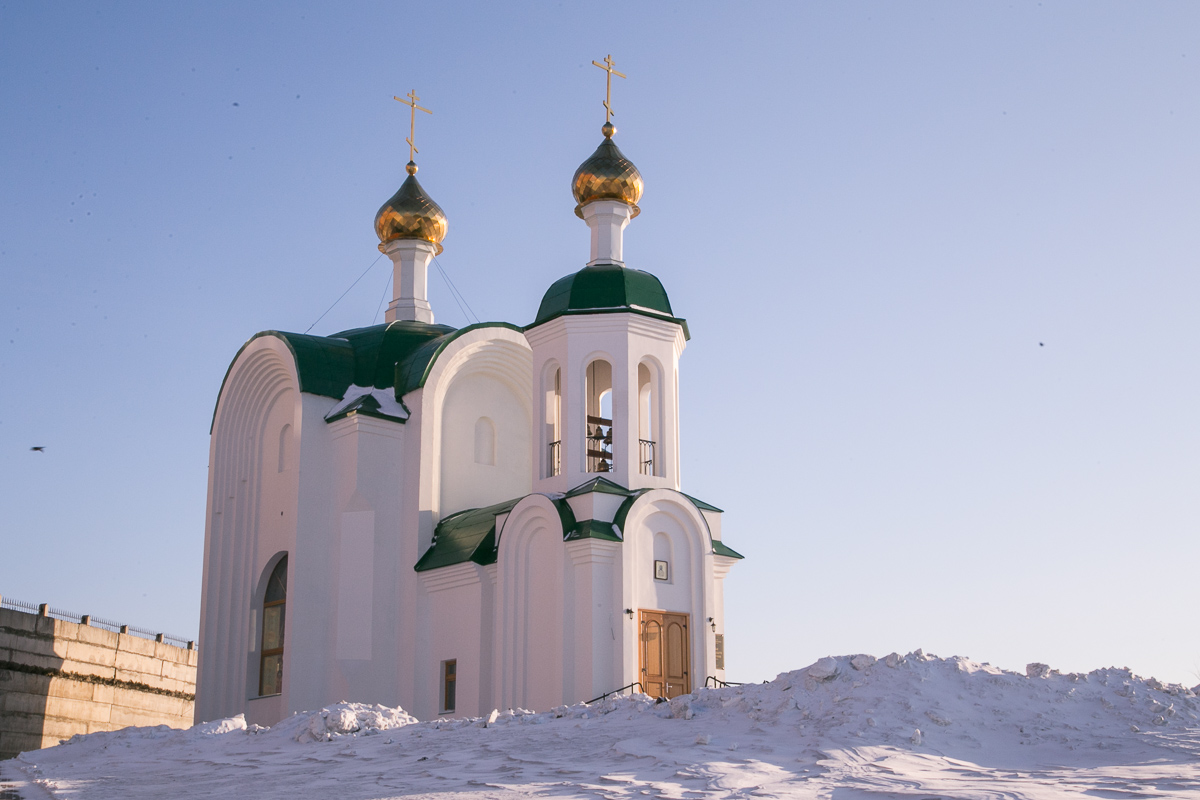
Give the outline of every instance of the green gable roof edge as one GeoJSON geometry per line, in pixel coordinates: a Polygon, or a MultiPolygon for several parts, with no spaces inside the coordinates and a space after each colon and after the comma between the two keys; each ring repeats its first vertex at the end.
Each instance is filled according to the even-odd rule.
{"type": "Polygon", "coordinates": [[[591,493],[603,493],[629,497],[631,491],[608,479],[600,477],[588,480],[565,493],[564,497],[569,498],[591,493]]]}
{"type": "MultiPolygon", "coordinates": [[[[510,512],[516,505],[530,495],[485,507],[460,511],[441,520],[435,528],[434,539],[429,549],[423,554],[414,567],[415,571],[420,572],[470,561],[482,565],[495,564],[497,556],[496,516],[510,512]]],[[[556,506],[564,534],[577,529],[577,523],[568,503],[563,499],[548,498],[556,506]]]]}
{"type": "MultiPolygon", "coordinates": [[[[374,407],[364,402],[366,400],[375,400],[369,395],[365,395],[337,414],[326,418],[325,422],[329,424],[352,415],[365,416],[405,424],[407,419],[387,414],[379,410],[377,401],[374,402],[374,407]]],[[[401,402],[407,412],[407,407],[401,402]]]]}
{"type": "Polygon", "coordinates": [[[745,557],[741,554],[725,545],[719,540],[713,540],[713,554],[739,559],[744,559],[745,557]]]}
{"type": "Polygon", "coordinates": [[[632,506],[641,495],[651,489],[641,489],[631,493],[618,509],[614,517],[613,525],[623,533],[627,516],[632,506]]]}
{"type": "Polygon", "coordinates": [[[690,341],[690,331],[686,319],[637,308],[623,307],[614,307],[610,308],[569,310],[560,311],[525,326],[522,330],[526,332],[560,317],[567,316],[598,314],[627,313],[635,314],[663,321],[672,322],[681,326],[686,341],[690,341]]]}
{"type": "Polygon", "coordinates": [[[459,329],[425,343],[395,367],[395,392],[398,400],[408,393],[424,386],[437,359],[449,344],[463,334],[479,329],[492,327],[509,329],[521,333],[525,332],[522,327],[503,322],[480,322],[459,329]]]}
{"type": "Polygon", "coordinates": [[[703,511],[708,511],[720,513],[724,513],[722,509],[707,503],[692,496],[681,492],[681,494],[694,504],[699,509],[703,511]]]}
{"type": "Polygon", "coordinates": [[[623,541],[613,523],[593,520],[584,520],[577,523],[564,538],[568,541],[587,539],[595,539],[618,542],[623,541]]]}

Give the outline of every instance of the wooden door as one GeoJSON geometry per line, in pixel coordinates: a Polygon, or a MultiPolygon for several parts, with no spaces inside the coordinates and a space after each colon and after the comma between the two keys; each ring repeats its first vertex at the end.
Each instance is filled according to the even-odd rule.
{"type": "Polygon", "coordinates": [[[640,614],[640,642],[641,682],[645,693],[653,697],[673,698],[691,691],[689,664],[688,615],[666,612],[642,610],[640,614]]]}

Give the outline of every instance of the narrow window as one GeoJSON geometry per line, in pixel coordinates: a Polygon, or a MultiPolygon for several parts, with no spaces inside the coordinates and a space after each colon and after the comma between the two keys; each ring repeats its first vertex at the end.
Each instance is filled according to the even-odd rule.
{"type": "Polygon", "coordinates": [[[269,578],[263,605],[263,615],[259,696],[278,695],[282,689],[285,613],[288,559],[285,555],[277,565],[269,578]]]}
{"type": "Polygon", "coordinates": [[[456,660],[448,660],[442,662],[442,713],[447,713],[454,712],[456,707],[456,660]]]}
{"type": "Polygon", "coordinates": [[[482,417],[477,420],[475,427],[475,434],[474,457],[475,463],[485,465],[495,465],[496,436],[494,423],[487,417],[482,417]]]}
{"type": "Polygon", "coordinates": [[[586,403],[585,446],[587,458],[587,472],[613,472],[612,388],[612,367],[607,361],[597,359],[589,364],[586,370],[586,403]]]}

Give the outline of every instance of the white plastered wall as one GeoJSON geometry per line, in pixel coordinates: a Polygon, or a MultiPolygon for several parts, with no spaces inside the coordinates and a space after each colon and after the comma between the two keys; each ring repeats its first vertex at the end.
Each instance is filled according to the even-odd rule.
{"type": "Polygon", "coordinates": [[[543,495],[535,494],[525,498],[512,509],[499,532],[494,618],[495,643],[494,674],[494,696],[498,707],[545,710],[566,702],[564,683],[564,665],[568,662],[566,624],[575,621],[564,616],[564,589],[569,560],[563,538],[562,523],[553,502],[543,495]]]}
{"type": "Polygon", "coordinates": [[[520,332],[499,324],[466,331],[450,342],[434,362],[423,387],[403,398],[412,413],[406,426],[412,439],[401,487],[410,504],[406,514],[398,564],[398,609],[418,609],[418,613],[398,613],[395,624],[400,642],[395,669],[401,704],[422,718],[435,717],[440,710],[440,665],[446,658],[458,659],[459,713],[474,713],[473,704],[485,704],[493,694],[492,641],[494,580],[485,569],[478,574],[479,583],[442,582],[444,568],[419,575],[412,568],[429,547],[437,521],[457,511],[489,505],[527,494],[531,487],[530,442],[533,417],[531,359],[528,343],[520,332]],[[495,427],[494,465],[476,463],[476,427],[483,416],[495,427]]]}
{"type": "Polygon", "coordinates": [[[444,714],[458,716],[483,714],[491,710],[491,653],[486,629],[492,624],[492,578],[483,566],[469,562],[420,573],[428,604],[422,614],[424,634],[418,648],[423,659],[433,666],[419,689],[412,713],[422,719],[429,719],[444,714]],[[448,660],[456,660],[456,704],[453,710],[445,711],[442,693],[441,665],[448,660]]]}
{"type": "Polygon", "coordinates": [[[543,384],[555,365],[561,369],[562,415],[562,475],[550,477],[544,469],[548,444],[545,424],[536,426],[532,442],[531,463],[538,466],[533,487],[539,491],[566,491],[602,473],[588,473],[584,439],[586,368],[594,359],[604,359],[613,366],[613,471],[602,475],[627,488],[679,488],[677,375],[679,358],[686,344],[680,324],[641,314],[626,312],[565,315],[525,332],[534,356],[532,374],[538,377],[539,385],[534,389],[539,423],[546,415],[543,384]],[[653,476],[639,473],[638,367],[644,362],[652,367],[658,392],[655,419],[656,457],[663,460],[653,476]]]}
{"type": "MultiPolygon", "coordinates": [[[[303,430],[299,385],[292,355],[284,341],[267,335],[249,342],[232,364],[219,396],[210,443],[210,461],[201,610],[200,658],[195,715],[198,721],[229,716],[246,710],[248,699],[257,692],[256,665],[258,622],[255,601],[262,571],[278,553],[294,550],[297,513],[298,442],[303,430]]],[[[291,634],[291,615],[286,618],[285,640],[291,634]]]]}

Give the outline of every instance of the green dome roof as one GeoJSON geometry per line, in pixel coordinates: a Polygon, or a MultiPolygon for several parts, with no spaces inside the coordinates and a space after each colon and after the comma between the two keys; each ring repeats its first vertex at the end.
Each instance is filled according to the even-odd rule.
{"type": "Polygon", "coordinates": [[[545,293],[532,327],[562,315],[605,311],[626,310],[650,312],[652,316],[663,316],[682,323],[674,317],[668,297],[659,279],[650,273],[613,264],[602,264],[588,267],[558,280],[545,293]]]}

